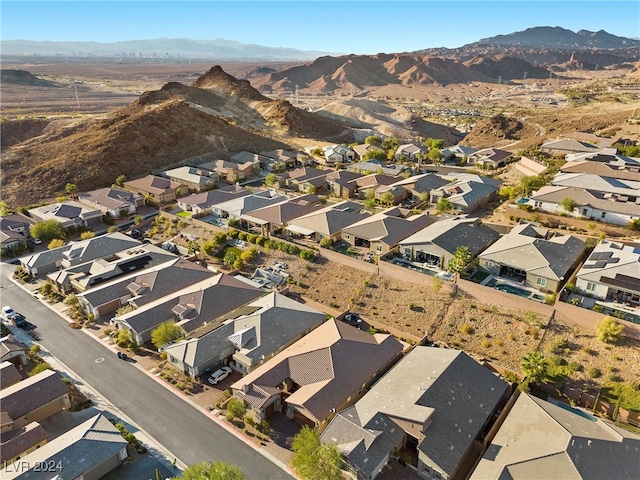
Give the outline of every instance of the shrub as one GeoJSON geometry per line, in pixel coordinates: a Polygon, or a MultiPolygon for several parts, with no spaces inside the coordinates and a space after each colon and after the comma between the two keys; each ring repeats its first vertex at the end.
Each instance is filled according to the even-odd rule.
{"type": "Polygon", "coordinates": [[[46,362],[44,362],[37,365],[31,370],[28,372],[28,376],[31,377],[37,375],[37,374],[47,370],[53,370],[51,366],[46,362]]]}
{"type": "Polygon", "coordinates": [[[612,317],[607,316],[597,323],[595,327],[599,340],[605,343],[615,343],[624,338],[624,332],[623,334],[624,326],[612,317]]]}
{"type": "Polygon", "coordinates": [[[38,344],[34,344],[30,347],[29,351],[33,354],[38,354],[41,350],[41,346],[38,344]]]}
{"type": "Polygon", "coordinates": [[[232,417],[242,418],[246,412],[246,408],[244,403],[241,399],[233,398],[227,403],[227,410],[232,417]]]}
{"type": "Polygon", "coordinates": [[[475,331],[473,327],[467,323],[465,323],[460,327],[460,331],[463,333],[470,335],[474,333],[475,331]]]}
{"type": "Polygon", "coordinates": [[[596,367],[592,367],[587,370],[587,375],[591,378],[598,378],[602,376],[602,373],[600,369],[596,367]]]}
{"type": "Polygon", "coordinates": [[[302,250],[299,255],[301,259],[306,260],[310,262],[314,262],[316,259],[316,253],[310,250],[302,250]]]}
{"type": "Polygon", "coordinates": [[[106,328],[103,332],[105,336],[109,336],[113,330],[110,328],[106,328]]]}

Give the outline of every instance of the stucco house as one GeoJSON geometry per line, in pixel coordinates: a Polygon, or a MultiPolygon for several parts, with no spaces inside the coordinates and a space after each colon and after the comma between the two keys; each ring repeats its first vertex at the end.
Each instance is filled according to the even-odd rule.
{"type": "Polygon", "coordinates": [[[135,193],[138,193],[146,197],[148,196],[151,200],[157,203],[169,203],[184,195],[188,194],[189,190],[188,186],[170,179],[153,175],[148,176],[138,179],[127,181],[123,184],[126,189],[135,193]]]}
{"type": "Polygon", "coordinates": [[[177,183],[187,186],[190,191],[198,192],[213,189],[220,179],[218,173],[198,167],[183,166],[168,170],[167,169],[164,173],[168,178],[177,183]]]}
{"type": "Polygon", "coordinates": [[[27,355],[26,354],[29,347],[21,342],[14,338],[12,334],[10,334],[0,339],[0,362],[9,362],[20,369],[28,363],[27,355]]]}
{"type": "Polygon", "coordinates": [[[522,480],[536,478],[581,479],[586,480],[640,478],[640,462],[637,457],[640,450],[640,439],[637,435],[592,415],[588,411],[563,404],[554,404],[525,393],[520,394],[470,477],[471,480],[494,480],[505,479],[522,480]]]}
{"type": "Polygon", "coordinates": [[[345,200],[297,218],[290,221],[286,228],[290,235],[308,240],[314,242],[319,242],[324,238],[328,238],[334,241],[340,240],[343,228],[356,223],[370,216],[363,212],[363,208],[361,204],[345,200]]]}
{"type": "Polygon", "coordinates": [[[508,158],[511,157],[512,153],[508,151],[495,148],[484,148],[467,155],[467,159],[468,163],[483,166],[487,166],[491,168],[497,168],[505,165],[508,158]]]}
{"type": "Polygon", "coordinates": [[[443,198],[446,198],[454,211],[464,213],[471,213],[479,209],[484,208],[493,200],[497,197],[500,182],[491,178],[472,174],[460,174],[444,178],[451,179],[449,183],[441,187],[431,190],[431,203],[436,204],[443,198]]]}
{"type": "Polygon", "coordinates": [[[193,331],[184,339],[166,348],[168,363],[194,378],[204,374],[207,369],[223,363],[244,374],[251,371],[320,325],[325,321],[325,314],[276,292],[272,292],[249,303],[193,331]]]}
{"type": "Polygon", "coordinates": [[[230,386],[235,396],[245,402],[251,415],[258,421],[268,418],[273,412],[281,412],[299,423],[318,427],[321,432],[336,412],[353,405],[376,379],[390,368],[402,352],[402,344],[390,335],[382,334],[371,335],[332,318],[230,386]]]}
{"type": "Polygon", "coordinates": [[[212,212],[211,206],[244,196],[250,195],[251,191],[243,187],[233,185],[217,189],[204,192],[196,193],[178,199],[178,206],[184,211],[190,211],[195,215],[200,215],[212,212]]]}
{"type": "Polygon", "coordinates": [[[136,213],[138,208],[144,206],[145,202],[142,195],[130,192],[123,189],[112,187],[104,188],[78,194],[78,201],[82,203],[98,209],[104,214],[116,218],[122,216],[131,215],[136,213]]]}
{"type": "Polygon", "coordinates": [[[399,251],[405,258],[445,269],[459,247],[467,247],[474,258],[500,237],[499,233],[483,224],[476,218],[469,218],[464,215],[444,218],[426,227],[401,241],[399,245],[399,251]]]}
{"type": "Polygon", "coordinates": [[[554,234],[546,228],[538,227],[527,223],[523,223],[513,228],[509,233],[504,235],[479,255],[479,265],[494,275],[509,277],[543,292],[557,292],[580,262],[586,249],[585,241],[571,235],[554,234]]]}
{"type": "Polygon", "coordinates": [[[429,479],[465,478],[480,453],[481,436],[491,424],[494,414],[503,406],[509,391],[508,384],[462,351],[451,349],[417,346],[388,372],[354,405],[336,415],[321,436],[322,443],[335,443],[348,465],[357,472],[357,478],[373,480],[396,452],[403,451],[414,469],[419,477],[429,479]]]}
{"type": "Polygon", "coordinates": [[[55,220],[61,223],[62,227],[66,230],[79,227],[92,227],[100,224],[102,220],[102,212],[98,209],[84,205],[78,202],[69,200],[63,202],[59,202],[34,208],[28,210],[30,216],[37,222],[47,220],[55,220]]]}
{"type": "Polygon", "coordinates": [[[411,161],[415,161],[418,155],[422,154],[426,154],[428,150],[425,146],[421,145],[417,145],[412,143],[407,144],[399,145],[395,153],[395,160],[400,162],[403,158],[406,160],[411,161]]]}

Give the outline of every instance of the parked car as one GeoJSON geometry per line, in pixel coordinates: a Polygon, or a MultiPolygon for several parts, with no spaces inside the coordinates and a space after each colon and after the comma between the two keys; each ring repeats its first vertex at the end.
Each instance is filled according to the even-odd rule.
{"type": "Polygon", "coordinates": [[[11,307],[9,306],[6,306],[2,307],[2,312],[6,319],[10,320],[17,312],[11,307]]]}
{"type": "Polygon", "coordinates": [[[232,371],[230,367],[221,367],[223,368],[217,370],[210,375],[208,379],[208,382],[213,385],[215,385],[223,380],[228,376],[230,375],[231,371],[232,371]]]}
{"type": "Polygon", "coordinates": [[[35,245],[39,245],[42,244],[42,240],[38,238],[32,237],[31,240],[35,245]]]}
{"type": "Polygon", "coordinates": [[[25,317],[21,314],[16,312],[11,318],[11,319],[15,326],[20,327],[18,328],[23,328],[27,326],[27,323],[25,317]]]}
{"type": "Polygon", "coordinates": [[[139,240],[143,240],[145,237],[143,233],[139,230],[136,229],[132,230],[131,231],[129,234],[132,238],[139,240]]]}

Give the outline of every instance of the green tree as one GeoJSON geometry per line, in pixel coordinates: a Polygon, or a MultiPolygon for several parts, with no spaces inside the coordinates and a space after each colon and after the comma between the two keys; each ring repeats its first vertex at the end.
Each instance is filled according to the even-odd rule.
{"type": "Polygon", "coordinates": [[[454,254],[449,262],[447,266],[447,271],[454,273],[460,273],[473,261],[473,257],[469,250],[469,248],[465,246],[460,246],[455,250],[454,254]]]}
{"type": "Polygon", "coordinates": [[[429,148],[429,149],[433,148],[440,149],[444,146],[444,142],[442,139],[428,138],[424,140],[423,145],[429,148]]]}
{"type": "Polygon", "coordinates": [[[53,239],[48,243],[47,247],[50,251],[51,250],[64,246],[64,241],[61,239],[53,239]]]}
{"type": "Polygon", "coordinates": [[[575,209],[577,205],[576,201],[568,197],[566,197],[562,199],[560,203],[564,210],[568,212],[573,212],[575,209]]]}
{"type": "Polygon", "coordinates": [[[398,140],[394,137],[387,137],[382,141],[381,146],[386,150],[391,150],[395,151],[398,147],[398,140]]]}
{"type": "Polygon", "coordinates": [[[230,250],[227,250],[224,256],[223,261],[224,265],[228,266],[232,266],[237,259],[237,255],[230,250]]]}
{"type": "Polygon", "coordinates": [[[386,161],[387,159],[387,154],[385,151],[377,149],[371,149],[367,151],[363,157],[363,160],[367,160],[374,159],[381,161],[386,161]]]}
{"type": "Polygon", "coordinates": [[[372,199],[367,199],[363,202],[365,210],[371,211],[375,209],[376,202],[375,199],[371,198],[372,199]]]}
{"type": "Polygon", "coordinates": [[[615,343],[624,338],[624,326],[619,322],[610,316],[606,316],[594,326],[599,340],[605,343],[615,343]]]}
{"type": "Polygon", "coordinates": [[[386,205],[392,205],[395,203],[395,199],[392,193],[388,191],[381,193],[379,201],[383,204],[386,205]]]}
{"type": "Polygon", "coordinates": [[[432,161],[434,163],[440,163],[444,159],[444,155],[443,155],[441,150],[438,148],[432,147],[427,154],[428,159],[432,161]]]}
{"type": "Polygon", "coordinates": [[[151,342],[158,349],[164,345],[179,339],[184,336],[183,330],[178,326],[177,326],[175,321],[170,320],[162,323],[151,332],[151,342]]]}
{"type": "Polygon", "coordinates": [[[318,431],[307,426],[303,426],[299,433],[295,435],[292,444],[292,449],[294,453],[291,464],[295,472],[303,478],[315,480],[320,479],[327,480],[340,479],[344,478],[341,472],[340,468],[342,460],[335,444],[325,445],[320,442],[318,431]]]}
{"type": "Polygon", "coordinates": [[[437,203],[436,207],[436,211],[439,213],[447,212],[447,211],[451,210],[452,206],[451,202],[446,198],[442,197],[437,203]]]}
{"type": "Polygon", "coordinates": [[[382,139],[380,136],[376,135],[373,135],[366,137],[364,141],[365,144],[374,145],[380,147],[382,144],[382,139]]]}
{"type": "Polygon", "coordinates": [[[529,382],[538,383],[546,377],[548,367],[546,358],[536,351],[529,353],[522,358],[520,365],[521,370],[529,382]]]}
{"type": "Polygon", "coordinates": [[[243,401],[239,399],[234,397],[235,398],[230,399],[226,407],[228,412],[235,418],[242,418],[246,412],[246,407],[243,401]]]}
{"type": "Polygon", "coordinates": [[[213,462],[200,462],[187,467],[182,473],[182,477],[174,477],[173,480],[245,480],[246,476],[240,468],[230,463],[219,461],[213,462]]]}
{"type": "Polygon", "coordinates": [[[535,175],[537,176],[526,176],[521,178],[520,183],[520,187],[522,188],[523,194],[527,195],[531,195],[534,190],[537,190],[543,186],[545,182],[541,176],[535,175]]]}
{"type": "Polygon", "coordinates": [[[0,217],[3,217],[11,214],[14,213],[9,207],[5,200],[0,200],[0,217]]]}
{"type": "Polygon", "coordinates": [[[60,239],[65,237],[65,232],[60,222],[54,219],[39,221],[30,227],[30,232],[31,236],[46,241],[51,240],[56,238],[60,239]]]}
{"type": "Polygon", "coordinates": [[[77,196],[78,192],[78,188],[76,184],[71,183],[67,183],[65,186],[65,191],[70,197],[74,198],[77,196]]]}
{"type": "Polygon", "coordinates": [[[201,251],[201,247],[199,241],[197,240],[190,240],[187,242],[187,246],[188,254],[191,255],[197,255],[201,251]]]}
{"type": "Polygon", "coordinates": [[[87,231],[82,232],[80,236],[81,240],[85,240],[90,239],[95,237],[95,232],[89,230],[87,231]]]}
{"type": "Polygon", "coordinates": [[[273,173],[269,173],[265,178],[265,184],[267,187],[271,187],[277,183],[279,181],[278,180],[277,176],[273,173]]]}
{"type": "Polygon", "coordinates": [[[636,232],[640,231],[640,219],[633,219],[627,224],[627,228],[633,231],[637,231],[636,232]]]}
{"type": "Polygon", "coordinates": [[[53,369],[48,363],[44,362],[38,364],[32,369],[28,372],[28,376],[31,377],[37,375],[37,374],[47,370],[53,370],[53,369]]]}
{"type": "Polygon", "coordinates": [[[118,329],[118,334],[116,340],[117,345],[123,347],[127,346],[131,343],[133,339],[131,331],[127,329],[123,328],[119,330],[118,329]]]}
{"type": "Polygon", "coordinates": [[[123,187],[125,182],[127,181],[127,177],[123,174],[122,174],[118,176],[117,176],[115,180],[116,185],[120,186],[118,187],[123,187]]]}

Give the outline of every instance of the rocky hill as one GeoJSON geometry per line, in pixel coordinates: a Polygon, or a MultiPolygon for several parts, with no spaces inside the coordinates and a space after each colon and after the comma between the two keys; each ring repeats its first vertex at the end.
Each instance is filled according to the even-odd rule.
{"type": "MultiPolygon", "coordinates": [[[[142,176],[188,158],[209,153],[226,158],[242,150],[261,151],[289,147],[280,140],[285,134],[329,141],[352,141],[354,137],[350,129],[333,121],[296,108],[287,102],[271,100],[261,95],[245,81],[239,81],[222,71],[221,67],[214,67],[189,86],[175,82],[165,84],[160,90],[145,92],[133,104],[117,110],[105,118],[86,121],[81,120],[51,128],[33,124],[33,131],[40,136],[3,150],[1,178],[3,200],[13,206],[30,204],[62,193],[67,182],[78,184],[79,190],[89,190],[111,184],[117,176],[123,174],[130,178],[142,176]]],[[[4,122],[3,132],[8,126],[11,122],[4,122]]]]}
{"type": "Polygon", "coordinates": [[[482,39],[473,44],[478,45],[495,45],[522,46],[543,49],[564,49],[575,50],[602,49],[622,49],[630,47],[640,47],[640,40],[621,37],[610,34],[603,30],[596,32],[585,30],[573,31],[559,27],[552,27],[544,26],[530,28],[519,32],[482,39]]]}

